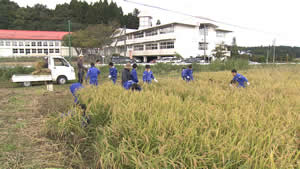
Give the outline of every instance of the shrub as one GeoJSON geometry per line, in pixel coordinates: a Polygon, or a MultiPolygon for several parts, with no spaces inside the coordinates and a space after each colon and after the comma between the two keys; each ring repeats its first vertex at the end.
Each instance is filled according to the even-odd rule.
{"type": "Polygon", "coordinates": [[[20,67],[8,68],[10,67],[0,67],[0,79],[3,80],[8,80],[13,76],[11,75],[18,74],[29,74],[33,72],[34,70],[34,68],[20,67]]]}

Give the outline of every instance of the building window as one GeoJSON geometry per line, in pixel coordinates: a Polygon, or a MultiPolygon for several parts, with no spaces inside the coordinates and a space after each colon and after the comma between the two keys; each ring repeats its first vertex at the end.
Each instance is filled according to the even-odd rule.
{"type": "Polygon", "coordinates": [[[55,43],[55,46],[59,46],[60,44],[57,40],[55,43]]]}
{"type": "Polygon", "coordinates": [[[47,42],[43,42],[43,46],[48,46],[48,43],[47,42]]]}
{"type": "Polygon", "coordinates": [[[42,42],[37,42],[37,46],[42,46],[42,42]]]}
{"type": "Polygon", "coordinates": [[[60,53],[60,50],[59,49],[55,49],[55,53],[60,53]]]}
{"type": "Polygon", "coordinates": [[[32,53],[36,54],[35,53],[38,51],[36,49],[32,49],[32,53]]]}
{"type": "Polygon", "coordinates": [[[157,50],[158,48],[158,44],[157,43],[153,43],[151,44],[146,44],[146,50],[157,50]]]}
{"type": "Polygon", "coordinates": [[[25,46],[30,46],[30,42],[25,42],[25,46]]]}
{"type": "Polygon", "coordinates": [[[125,52],[125,46],[120,46],[116,49],[119,49],[117,51],[121,53],[124,52],[125,52]]]}
{"type": "Polygon", "coordinates": [[[143,51],[144,49],[144,45],[135,45],[134,47],[134,51],[143,51]]]}
{"type": "Polygon", "coordinates": [[[174,32],[174,27],[172,26],[168,26],[170,27],[165,27],[160,29],[160,34],[163,34],[170,33],[174,32]]]}
{"type": "Polygon", "coordinates": [[[216,31],[216,36],[218,37],[225,38],[225,32],[220,31],[216,31]]]}
{"type": "Polygon", "coordinates": [[[18,49],[13,49],[13,53],[16,54],[18,53],[18,49]]]}
{"type": "Polygon", "coordinates": [[[208,29],[206,28],[201,28],[200,31],[200,35],[204,35],[208,36],[208,29]]]}
{"type": "Polygon", "coordinates": [[[11,46],[11,42],[10,41],[6,41],[5,45],[6,43],[6,46],[11,46]]]}
{"type": "Polygon", "coordinates": [[[48,54],[48,49],[44,49],[44,54],[48,54]]]}
{"type": "Polygon", "coordinates": [[[30,49],[26,49],[26,54],[30,54],[30,49]]]}
{"type": "Polygon", "coordinates": [[[174,47],[174,41],[168,41],[166,42],[161,42],[160,45],[160,49],[173,49],[174,47]]]}
{"type": "Polygon", "coordinates": [[[154,36],[158,34],[157,30],[153,30],[149,31],[146,31],[146,36],[154,36]]]}
{"type": "Polygon", "coordinates": [[[208,43],[200,42],[199,43],[199,50],[207,50],[208,48],[208,43]]]}
{"type": "Polygon", "coordinates": [[[49,49],[49,53],[54,53],[54,49],[49,49]]]}
{"type": "Polygon", "coordinates": [[[54,46],[54,43],[53,42],[49,42],[49,46],[54,46]]]}
{"type": "Polygon", "coordinates": [[[18,43],[15,41],[13,41],[12,44],[14,46],[18,46],[18,43]]]}
{"type": "Polygon", "coordinates": [[[38,53],[41,54],[42,53],[42,49],[38,49],[38,53]]]}
{"type": "Polygon", "coordinates": [[[129,34],[128,37],[129,40],[133,38],[132,34],[129,34]]]}
{"type": "Polygon", "coordinates": [[[31,42],[31,46],[36,46],[36,42],[31,42]]]}
{"type": "Polygon", "coordinates": [[[19,49],[19,53],[24,53],[24,49],[19,49]]]}
{"type": "Polygon", "coordinates": [[[122,41],[126,40],[126,36],[122,36],[118,38],[118,41],[122,41]]]}
{"type": "Polygon", "coordinates": [[[127,45],[128,50],[129,49],[132,49],[132,45],[127,45]]]}
{"type": "Polygon", "coordinates": [[[143,38],[144,36],[144,32],[139,32],[134,34],[134,38],[143,38]]]}
{"type": "Polygon", "coordinates": [[[0,46],[4,46],[4,41],[0,41],[0,46]]]}
{"type": "Polygon", "coordinates": [[[19,46],[24,46],[24,43],[23,42],[19,42],[19,46]]]}

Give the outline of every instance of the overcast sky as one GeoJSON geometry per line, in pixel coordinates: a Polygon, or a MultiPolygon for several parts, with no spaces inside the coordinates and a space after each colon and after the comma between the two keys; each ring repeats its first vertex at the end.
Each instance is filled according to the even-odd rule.
{"type": "MultiPolygon", "coordinates": [[[[216,20],[248,28],[249,29],[243,29],[226,25],[218,24],[220,26],[234,31],[234,36],[236,36],[238,45],[248,46],[271,45],[273,40],[276,39],[276,45],[281,45],[300,46],[300,27],[299,14],[300,0],[221,0],[182,0],[178,1],[174,0],[131,0],[133,1],[153,5],[194,15],[207,17],[216,20]]],[[[122,7],[125,13],[131,12],[135,7],[142,11],[146,11],[154,17],[154,23],[159,18],[164,24],[172,21],[182,21],[191,20],[191,18],[186,16],[176,14],[154,9],[129,3],[122,0],[114,0],[118,5],[122,7]]],[[[70,2],[70,0],[13,0],[21,6],[25,6],[27,5],[32,6],[37,3],[44,4],[51,8],[55,8],[55,5],[59,3],[70,2]]],[[[98,0],[85,0],[90,3],[98,0]]]]}

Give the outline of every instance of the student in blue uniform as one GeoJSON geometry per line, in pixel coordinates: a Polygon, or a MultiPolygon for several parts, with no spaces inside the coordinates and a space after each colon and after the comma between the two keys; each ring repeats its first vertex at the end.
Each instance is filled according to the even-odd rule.
{"type": "Polygon", "coordinates": [[[186,68],[184,66],[182,69],[181,76],[184,81],[185,79],[185,72],[186,68]]]}
{"type": "Polygon", "coordinates": [[[143,82],[146,83],[151,83],[153,79],[155,82],[158,82],[155,78],[152,71],[151,70],[150,65],[146,65],[146,69],[143,74],[143,82]]]}
{"type": "Polygon", "coordinates": [[[116,68],[115,68],[113,63],[111,61],[109,64],[110,69],[109,67],[109,73],[110,71],[109,78],[114,82],[112,83],[116,84],[117,78],[117,74],[118,72],[116,68]]]}
{"type": "Polygon", "coordinates": [[[77,91],[83,88],[84,88],[81,83],[75,83],[70,86],[70,90],[73,96],[74,96],[74,100],[75,104],[79,106],[83,111],[82,116],[82,126],[85,127],[90,123],[90,119],[89,116],[86,115],[86,111],[87,107],[85,104],[81,104],[79,100],[78,99],[77,91]]]}
{"type": "Polygon", "coordinates": [[[247,79],[247,78],[242,75],[236,72],[238,71],[234,69],[231,71],[233,76],[232,82],[237,82],[238,84],[237,88],[238,86],[238,88],[243,87],[243,88],[247,87],[245,85],[246,82],[249,87],[250,84],[247,79]]]}
{"type": "Polygon", "coordinates": [[[130,72],[131,66],[130,62],[129,64],[128,62],[125,66],[125,67],[122,73],[122,84],[123,88],[127,89],[125,90],[130,90],[130,89],[134,91],[136,90],[137,91],[141,91],[141,87],[136,83],[132,80],[132,76],[130,72]]]}
{"type": "Polygon", "coordinates": [[[82,84],[78,82],[79,83],[75,83],[70,86],[70,90],[72,94],[74,97],[74,102],[77,103],[78,101],[78,99],[76,93],[79,89],[83,88],[82,84]]]}
{"type": "Polygon", "coordinates": [[[185,71],[185,80],[188,82],[194,80],[193,78],[193,74],[192,65],[189,65],[187,70],[186,68],[185,71]]]}
{"type": "Polygon", "coordinates": [[[132,81],[136,83],[138,83],[139,82],[136,70],[137,68],[137,64],[133,64],[132,68],[133,68],[131,72],[132,81]]]}
{"type": "Polygon", "coordinates": [[[100,70],[96,68],[94,63],[91,63],[91,67],[89,68],[87,73],[86,80],[86,82],[88,78],[90,79],[89,83],[92,85],[93,85],[97,86],[98,84],[98,77],[100,73],[100,70]]]}

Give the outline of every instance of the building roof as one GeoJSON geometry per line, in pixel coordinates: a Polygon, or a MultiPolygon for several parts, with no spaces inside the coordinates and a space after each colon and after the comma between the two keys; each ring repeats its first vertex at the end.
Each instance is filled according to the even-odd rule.
{"type": "MultiPolygon", "coordinates": [[[[172,25],[180,25],[189,26],[193,27],[197,25],[186,23],[172,22],[173,23],[169,23],[160,25],[156,25],[152,27],[141,29],[131,29],[131,30],[126,32],[126,34],[134,33],[139,32],[145,31],[149,30],[154,29],[165,27],[172,25]]],[[[120,36],[120,35],[121,34],[117,35],[120,36]]],[[[123,33],[122,35],[124,35],[123,33]]]]}
{"type": "Polygon", "coordinates": [[[214,24],[210,23],[202,23],[201,22],[200,27],[209,27],[218,28],[218,26],[214,24]]]}
{"type": "Polygon", "coordinates": [[[229,30],[223,29],[219,29],[219,28],[215,30],[222,32],[229,33],[234,32],[229,30]]]}
{"type": "Polygon", "coordinates": [[[65,35],[69,33],[67,32],[49,31],[35,31],[17,30],[1,30],[0,28],[0,39],[6,39],[11,40],[9,39],[16,40],[54,40],[62,40],[64,36],[65,35]]]}

